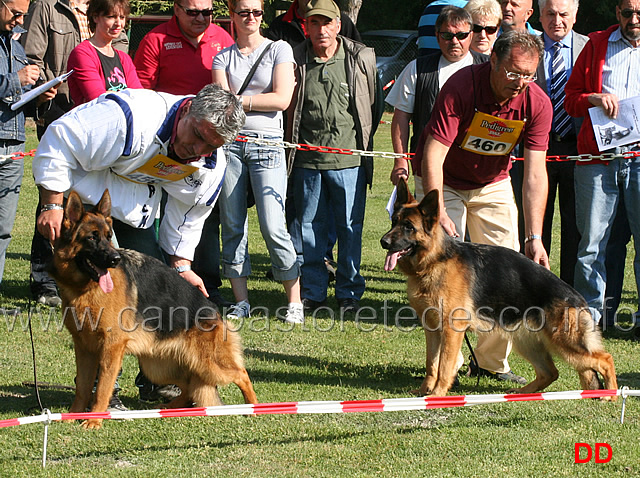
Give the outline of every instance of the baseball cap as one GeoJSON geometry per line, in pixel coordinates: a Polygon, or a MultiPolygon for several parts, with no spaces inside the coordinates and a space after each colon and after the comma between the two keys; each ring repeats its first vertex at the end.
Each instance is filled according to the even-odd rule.
{"type": "Polygon", "coordinates": [[[321,15],[327,17],[331,19],[336,18],[340,18],[341,15],[338,6],[331,0],[311,0],[307,6],[307,10],[305,14],[305,19],[313,15],[321,15]]]}

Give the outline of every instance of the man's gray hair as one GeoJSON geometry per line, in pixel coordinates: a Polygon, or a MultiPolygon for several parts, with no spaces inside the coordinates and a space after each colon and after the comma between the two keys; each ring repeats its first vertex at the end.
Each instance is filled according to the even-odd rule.
{"type": "Polygon", "coordinates": [[[204,120],[211,124],[215,127],[217,133],[224,139],[225,143],[230,143],[235,140],[239,132],[245,123],[246,117],[243,111],[241,102],[237,96],[217,85],[213,84],[207,84],[193,99],[188,113],[198,119],[204,120]]]}
{"type": "Polygon", "coordinates": [[[490,20],[497,19],[498,23],[496,24],[499,26],[503,16],[501,7],[497,0],[470,0],[464,8],[465,10],[469,12],[474,20],[477,18],[490,19],[490,20]]]}
{"type": "Polygon", "coordinates": [[[538,55],[538,59],[542,58],[544,53],[544,44],[539,35],[534,35],[524,31],[514,31],[503,32],[496,41],[493,47],[492,54],[496,55],[498,63],[502,63],[511,53],[514,47],[518,47],[528,53],[534,54],[538,55]]]}
{"type": "Polygon", "coordinates": [[[459,25],[463,23],[467,23],[471,27],[473,23],[471,16],[465,9],[450,5],[444,7],[435,22],[435,29],[437,33],[445,22],[450,25],[459,25]]]}
{"type": "MultiPolygon", "coordinates": [[[[546,5],[548,0],[538,0],[539,11],[542,12],[546,5]]],[[[573,4],[573,11],[576,13],[579,7],[579,0],[570,0],[573,4]]]]}

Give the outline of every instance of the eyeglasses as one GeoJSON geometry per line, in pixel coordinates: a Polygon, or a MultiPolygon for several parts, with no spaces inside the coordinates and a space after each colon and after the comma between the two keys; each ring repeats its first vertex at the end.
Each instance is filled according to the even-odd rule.
{"type": "Polygon", "coordinates": [[[3,0],[0,0],[2,3],[12,15],[12,20],[16,20],[20,18],[25,17],[29,14],[28,13],[20,12],[16,12],[11,9],[3,0]]]}
{"type": "Polygon", "coordinates": [[[459,32],[455,33],[447,32],[438,32],[439,35],[446,41],[451,41],[454,37],[459,40],[461,41],[467,38],[471,33],[471,31],[467,32],[459,32]]]}
{"type": "Polygon", "coordinates": [[[635,14],[639,17],[640,17],[640,11],[637,10],[625,9],[620,11],[621,15],[621,16],[627,19],[630,18],[635,14]]]}
{"type": "Polygon", "coordinates": [[[522,79],[524,82],[529,83],[535,81],[537,78],[537,73],[535,73],[531,75],[524,75],[522,74],[509,71],[503,68],[506,74],[507,79],[511,80],[509,81],[514,81],[522,79]]]}
{"type": "Polygon", "coordinates": [[[499,27],[497,26],[483,26],[475,24],[474,24],[472,29],[473,33],[480,33],[484,30],[488,36],[496,33],[499,27]]]}
{"type": "Polygon", "coordinates": [[[183,9],[186,14],[187,15],[191,17],[196,17],[201,14],[202,14],[203,17],[211,17],[213,13],[213,9],[205,9],[201,10],[193,9],[188,9],[177,3],[176,3],[179,7],[183,9]]]}
{"type": "Polygon", "coordinates": [[[263,10],[244,10],[240,11],[235,11],[233,12],[243,18],[246,18],[250,16],[248,15],[253,15],[254,18],[258,18],[262,16],[263,14],[263,10]]]}

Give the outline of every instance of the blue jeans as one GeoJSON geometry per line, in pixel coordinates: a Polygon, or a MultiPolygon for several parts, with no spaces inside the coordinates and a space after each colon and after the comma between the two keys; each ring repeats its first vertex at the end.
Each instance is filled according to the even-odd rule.
{"type": "Polygon", "coordinates": [[[294,168],[292,175],[294,187],[294,195],[301,232],[303,254],[302,275],[302,297],[319,302],[325,300],[327,295],[328,274],[324,261],[327,245],[330,221],[335,221],[338,249],[335,293],[336,299],[360,299],[364,293],[365,281],[360,272],[363,224],[366,200],[366,180],[364,168],[360,166],[339,170],[317,170],[301,168],[294,168]]]}
{"type": "MultiPolygon", "coordinates": [[[[229,278],[247,277],[251,271],[248,243],[247,190],[252,187],[260,229],[270,255],[274,280],[282,281],[292,280],[300,277],[300,269],[296,256],[296,252],[286,227],[285,214],[285,204],[287,185],[287,173],[284,149],[237,141],[225,147],[228,163],[219,199],[222,236],[222,260],[223,274],[229,278]]],[[[242,133],[247,136],[282,141],[282,137],[242,133]]]]}
{"type": "Polygon", "coordinates": [[[586,299],[596,322],[602,317],[606,283],[606,251],[619,202],[623,197],[627,210],[627,217],[636,249],[634,261],[634,270],[636,281],[636,287],[640,289],[640,252],[638,248],[640,244],[640,217],[636,214],[640,207],[640,159],[629,159],[617,158],[606,164],[595,164],[577,165],[574,172],[576,200],[576,222],[581,236],[575,273],[574,286],[586,299]]]}
{"type": "MultiPolygon", "coordinates": [[[[15,159],[0,160],[0,283],[1,283],[4,270],[7,249],[11,240],[11,233],[15,219],[24,168],[24,162],[23,158],[15,159]]],[[[23,151],[24,143],[16,140],[0,140],[0,155],[9,155],[16,152],[23,151]]]]}

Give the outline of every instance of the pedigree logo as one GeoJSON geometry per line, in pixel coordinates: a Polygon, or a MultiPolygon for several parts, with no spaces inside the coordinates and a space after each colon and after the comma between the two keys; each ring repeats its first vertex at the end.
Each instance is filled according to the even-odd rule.
{"type": "Polygon", "coordinates": [[[480,126],[488,130],[488,134],[493,137],[500,137],[504,133],[513,133],[515,129],[509,127],[504,123],[500,121],[495,121],[491,123],[486,120],[482,120],[480,126]]]}
{"type": "Polygon", "coordinates": [[[179,42],[168,42],[164,44],[165,49],[167,50],[182,49],[183,46],[181,41],[177,41],[179,42]]]}
{"type": "Polygon", "coordinates": [[[575,443],[574,454],[574,464],[582,464],[589,463],[595,457],[595,463],[607,463],[611,461],[613,455],[612,448],[608,443],[596,443],[593,449],[590,444],[584,443],[575,443]],[[606,456],[603,457],[601,453],[602,448],[606,450],[606,456]]]}
{"type": "Polygon", "coordinates": [[[166,165],[164,162],[160,161],[153,167],[159,170],[158,171],[157,174],[159,177],[168,176],[172,174],[180,174],[184,172],[179,166],[171,165],[166,165]]]}

